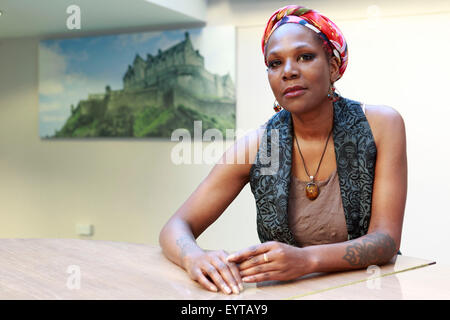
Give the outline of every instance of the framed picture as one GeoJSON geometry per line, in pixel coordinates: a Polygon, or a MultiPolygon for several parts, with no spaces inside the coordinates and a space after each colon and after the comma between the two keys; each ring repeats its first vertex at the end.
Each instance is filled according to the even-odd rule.
{"type": "Polygon", "coordinates": [[[212,128],[220,130],[224,137],[227,129],[235,129],[236,100],[235,87],[235,28],[227,26],[214,27],[77,38],[42,40],[39,47],[39,136],[46,139],[98,137],[130,137],[143,138],[147,137],[170,138],[173,130],[183,128],[194,134],[194,121],[200,121],[202,132],[212,128]]]}

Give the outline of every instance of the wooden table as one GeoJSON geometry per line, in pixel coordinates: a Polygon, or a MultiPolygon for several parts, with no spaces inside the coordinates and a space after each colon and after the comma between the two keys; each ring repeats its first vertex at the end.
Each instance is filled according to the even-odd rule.
{"type": "Polygon", "coordinates": [[[326,300],[358,300],[362,299],[381,300],[398,300],[402,299],[411,300],[450,300],[450,268],[441,266],[435,264],[421,268],[417,268],[404,272],[400,272],[381,277],[376,282],[376,279],[358,283],[330,290],[326,290],[307,296],[301,297],[301,299],[326,300]]]}
{"type": "Polygon", "coordinates": [[[366,269],[362,270],[325,274],[310,274],[294,281],[284,282],[268,282],[257,284],[245,284],[245,289],[240,295],[230,295],[206,291],[188,277],[184,270],[167,260],[157,246],[119,242],[70,239],[0,239],[0,299],[188,299],[240,299],[381,299],[427,299],[431,297],[445,299],[450,298],[450,269],[434,265],[432,261],[403,256],[399,256],[391,263],[375,269],[375,273],[368,273],[366,269]]]}

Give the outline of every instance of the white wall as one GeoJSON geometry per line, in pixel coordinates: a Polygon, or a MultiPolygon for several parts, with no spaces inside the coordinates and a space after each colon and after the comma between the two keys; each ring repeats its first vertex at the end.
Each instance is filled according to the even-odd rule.
{"type": "MultiPolygon", "coordinates": [[[[212,165],[175,165],[169,160],[173,143],[152,140],[108,139],[45,141],[38,137],[37,39],[0,40],[0,222],[0,237],[64,237],[75,238],[75,222],[91,223],[95,225],[94,239],[152,243],[156,245],[160,228],[208,173],[212,165]]],[[[447,227],[450,221],[446,198],[450,195],[450,173],[444,169],[449,161],[447,121],[450,114],[447,91],[450,67],[447,57],[449,51],[450,5],[447,1],[427,1],[426,5],[418,1],[376,1],[383,15],[378,19],[367,20],[367,8],[373,1],[318,1],[302,2],[328,15],[341,27],[349,43],[349,67],[337,86],[344,96],[366,102],[391,105],[400,111],[405,120],[407,128],[409,168],[409,189],[401,248],[404,254],[431,259],[450,265],[450,254],[446,248],[450,239],[447,227]]],[[[275,9],[289,3],[285,1],[258,1],[256,6],[250,1],[213,0],[208,5],[208,25],[237,25],[237,124],[242,130],[254,128],[267,120],[272,114],[273,97],[267,82],[260,50],[260,39],[266,20],[275,9]]],[[[257,242],[254,200],[248,185],[219,219],[199,239],[199,243],[208,248],[222,248],[234,250],[257,242]]]]}

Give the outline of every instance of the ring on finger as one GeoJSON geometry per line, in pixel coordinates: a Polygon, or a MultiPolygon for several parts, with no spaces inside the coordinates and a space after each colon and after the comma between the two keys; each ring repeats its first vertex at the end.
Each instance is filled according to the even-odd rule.
{"type": "Polygon", "coordinates": [[[264,252],[263,256],[264,262],[267,263],[269,262],[269,260],[266,252],[265,254],[264,252]]]}

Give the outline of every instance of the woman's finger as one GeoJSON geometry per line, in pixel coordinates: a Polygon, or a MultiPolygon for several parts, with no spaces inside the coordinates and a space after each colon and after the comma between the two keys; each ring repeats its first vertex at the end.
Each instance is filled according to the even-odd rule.
{"type": "Polygon", "coordinates": [[[244,289],[242,278],[240,274],[240,272],[238,267],[235,263],[229,262],[230,266],[231,265],[230,269],[234,277],[235,278],[238,285],[240,291],[243,291],[244,289]]]}
{"type": "Polygon", "coordinates": [[[219,257],[215,257],[211,262],[212,264],[220,274],[222,278],[230,289],[236,294],[239,294],[239,289],[237,285],[237,283],[227,263],[222,261],[219,257]]]}
{"type": "Polygon", "coordinates": [[[219,255],[219,256],[224,263],[226,263],[232,274],[233,275],[236,282],[237,283],[240,290],[241,291],[243,291],[244,290],[243,283],[242,279],[240,275],[240,271],[239,268],[236,263],[227,261],[228,253],[224,251],[221,251],[219,255]]]}
{"type": "Polygon", "coordinates": [[[256,274],[266,273],[270,271],[275,271],[276,269],[276,264],[274,263],[267,263],[265,264],[261,264],[254,266],[248,268],[244,270],[241,270],[240,273],[241,277],[244,278],[249,276],[258,275],[256,274]]]}
{"type": "Polygon", "coordinates": [[[232,262],[228,262],[226,259],[226,255],[222,256],[221,255],[222,262],[224,262],[228,267],[238,287],[238,293],[244,290],[243,283],[238,266],[234,263],[232,262]]]}
{"type": "Polygon", "coordinates": [[[243,277],[243,281],[249,283],[266,281],[275,280],[277,280],[276,275],[277,277],[277,272],[275,271],[267,271],[269,272],[265,272],[257,274],[250,276],[243,277]]]}
{"type": "Polygon", "coordinates": [[[208,290],[215,292],[219,291],[218,290],[218,288],[211,282],[205,276],[199,268],[195,273],[195,280],[201,284],[202,286],[208,290]]]}
{"type": "Polygon", "coordinates": [[[254,256],[249,259],[242,262],[239,266],[240,271],[242,272],[242,271],[256,266],[265,264],[269,262],[270,261],[268,257],[269,257],[269,252],[265,252],[265,253],[254,256]]]}
{"type": "Polygon", "coordinates": [[[232,292],[220,274],[213,265],[209,264],[204,267],[203,271],[207,273],[208,275],[218,288],[220,288],[224,293],[229,294],[232,292]]]}
{"type": "Polygon", "coordinates": [[[264,244],[255,245],[245,249],[232,254],[227,257],[227,261],[232,262],[238,263],[249,259],[250,258],[259,254],[262,254],[270,250],[270,245],[266,243],[262,243],[264,244]]]}

